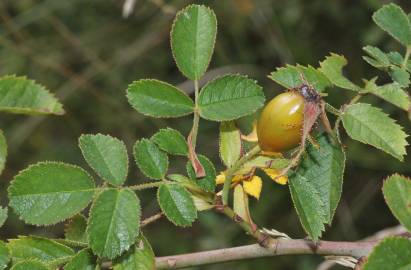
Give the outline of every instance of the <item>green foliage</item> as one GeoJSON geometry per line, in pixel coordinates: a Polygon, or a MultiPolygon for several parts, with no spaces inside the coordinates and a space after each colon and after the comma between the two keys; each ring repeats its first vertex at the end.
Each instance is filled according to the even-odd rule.
{"type": "Polygon", "coordinates": [[[362,49],[371,57],[365,56],[363,58],[364,60],[371,65],[377,68],[388,68],[391,64],[389,56],[378,48],[379,47],[370,46],[366,46],[362,49]]]}
{"type": "Polygon", "coordinates": [[[344,56],[331,53],[329,57],[328,55],[325,60],[320,63],[320,70],[332,83],[338,87],[354,91],[358,91],[359,87],[346,78],[343,74],[343,66],[347,65],[347,61],[344,56]]]}
{"type": "Polygon", "coordinates": [[[183,91],[167,83],[156,80],[148,79],[135,81],[127,88],[127,97],[129,102],[132,107],[142,114],[154,117],[178,117],[193,113],[194,108],[194,103],[183,91]]]}
{"type": "Polygon", "coordinates": [[[14,264],[21,261],[25,260],[34,259],[42,262],[48,265],[54,265],[74,255],[74,251],[70,248],[55,241],[48,239],[36,237],[21,237],[17,239],[11,239],[8,244],[8,247],[10,251],[13,263],[14,264]]]}
{"type": "Polygon", "coordinates": [[[188,156],[188,146],[186,141],[182,134],[178,131],[174,129],[170,128],[165,129],[160,129],[157,133],[152,136],[151,141],[157,144],[160,149],[170,154],[175,155],[188,156]]]}
{"type": "Polygon", "coordinates": [[[192,198],[189,192],[183,187],[177,184],[162,184],[159,188],[157,194],[158,201],[161,208],[164,213],[169,220],[174,224],[178,226],[186,227],[191,225],[197,218],[197,211],[192,198]]]}
{"type": "Polygon", "coordinates": [[[0,176],[5,167],[7,155],[7,144],[6,139],[4,135],[2,130],[0,130],[0,176]]]}
{"type": "Polygon", "coordinates": [[[87,243],[87,232],[86,234],[87,221],[86,219],[83,215],[79,214],[69,220],[65,227],[65,238],[68,240],[81,243],[87,243]]]}
{"type": "Polygon", "coordinates": [[[407,46],[411,45],[411,27],[410,22],[407,16],[404,12],[398,5],[392,3],[387,5],[386,5],[381,8],[372,15],[374,21],[378,26],[389,34],[394,38],[404,45],[407,46]]]}
{"type": "Polygon", "coordinates": [[[0,226],[1,228],[4,224],[8,216],[8,208],[6,208],[0,207],[0,226]]]}
{"type": "Polygon", "coordinates": [[[204,86],[198,98],[199,112],[202,118],[214,121],[227,121],[236,119],[253,113],[263,106],[265,99],[262,89],[255,81],[244,76],[230,74],[214,79],[204,86]]]}
{"type": "Polygon", "coordinates": [[[380,242],[374,249],[368,258],[366,263],[363,267],[364,270],[404,270],[408,269],[411,265],[411,241],[405,238],[393,237],[389,237],[380,242]]]}
{"type": "Polygon", "coordinates": [[[101,257],[112,259],[118,256],[128,249],[134,242],[139,233],[139,227],[141,214],[140,203],[134,192],[128,189],[107,189],[99,194],[93,203],[90,211],[90,215],[87,230],[90,246],[95,254],[101,257]]]}
{"type": "Polygon", "coordinates": [[[122,185],[126,179],[128,171],[128,159],[126,147],[122,141],[107,135],[98,134],[96,135],[82,135],[79,139],[79,145],[84,157],[87,162],[101,178],[113,185],[122,185]]]}
{"type": "Polygon", "coordinates": [[[136,241],[136,244],[126,253],[115,261],[113,265],[113,270],[136,270],[134,269],[143,270],[155,270],[155,260],[154,253],[149,242],[147,240],[141,233],[136,241]]]}
{"type": "Polygon", "coordinates": [[[345,155],[340,145],[333,142],[327,135],[323,135],[317,138],[319,149],[311,145],[307,148],[307,155],[302,161],[295,173],[290,176],[290,188],[293,201],[300,218],[303,227],[313,240],[317,240],[324,228],[324,223],[331,224],[332,219],[341,196],[345,161],[345,155]]]}
{"type": "Polygon", "coordinates": [[[9,250],[6,245],[3,241],[0,241],[0,270],[2,270],[6,268],[10,260],[10,254],[9,250]]]}
{"type": "Polygon", "coordinates": [[[64,270],[95,270],[96,266],[96,259],[89,249],[84,249],[79,252],[65,265],[64,270]]]}
{"type": "Polygon", "coordinates": [[[391,175],[388,179],[384,181],[383,190],[384,197],[391,211],[400,222],[411,232],[411,179],[398,175],[391,175]]]}
{"type": "Polygon", "coordinates": [[[196,80],[200,79],[207,69],[213,53],[217,30],[217,21],[214,13],[210,8],[200,5],[191,5],[177,13],[171,32],[171,45],[174,58],[179,69],[188,79],[196,80]]]}
{"type": "Polygon", "coordinates": [[[410,83],[410,74],[405,70],[400,67],[394,66],[396,67],[392,67],[390,73],[389,73],[393,81],[398,83],[399,84],[403,87],[408,87],[410,83]]]}
{"type": "Polygon", "coordinates": [[[405,139],[407,136],[400,126],[392,119],[378,108],[376,108],[368,104],[362,103],[352,105],[348,106],[343,114],[342,119],[345,129],[350,137],[363,143],[369,144],[388,153],[398,159],[402,161],[406,152],[405,148],[408,142],[405,139]]]}
{"type": "Polygon", "coordinates": [[[220,142],[219,148],[220,156],[222,160],[227,167],[230,167],[240,158],[242,149],[241,135],[239,130],[236,126],[234,122],[229,121],[227,122],[222,122],[220,125],[220,137],[219,144],[220,142]]]}
{"type": "Polygon", "coordinates": [[[137,164],[140,170],[148,177],[154,179],[160,179],[164,178],[168,168],[168,158],[167,154],[162,151],[157,147],[155,143],[150,140],[146,139],[142,139],[136,142],[133,148],[134,150],[134,157],[137,164]]]}
{"type": "Polygon", "coordinates": [[[396,106],[406,111],[411,107],[411,101],[408,95],[401,87],[398,83],[391,83],[380,86],[376,85],[374,78],[373,80],[367,81],[365,87],[365,91],[379,97],[396,106]]]}
{"type": "Polygon", "coordinates": [[[11,269],[12,270],[50,270],[46,265],[38,261],[32,260],[26,260],[28,261],[23,261],[14,265],[11,269]]]}
{"type": "Polygon", "coordinates": [[[54,96],[42,86],[35,83],[35,82],[24,77],[8,76],[0,77],[0,111],[3,111],[12,113],[35,114],[53,114],[60,115],[65,113],[62,106],[54,96]]]}
{"type": "Polygon", "coordinates": [[[214,192],[215,188],[215,184],[216,172],[213,163],[206,157],[202,155],[198,155],[198,158],[205,171],[205,177],[199,178],[197,178],[193,167],[191,163],[192,162],[188,162],[186,167],[188,175],[191,179],[196,180],[196,183],[202,190],[210,192],[214,192]]]}
{"type": "Polygon", "coordinates": [[[94,184],[92,178],[82,169],[76,166],[68,164],[53,162],[42,162],[31,166],[24,170],[14,177],[8,190],[10,205],[13,209],[26,223],[38,225],[51,225],[71,217],[78,213],[86,207],[92,199],[94,192],[94,184]]]}

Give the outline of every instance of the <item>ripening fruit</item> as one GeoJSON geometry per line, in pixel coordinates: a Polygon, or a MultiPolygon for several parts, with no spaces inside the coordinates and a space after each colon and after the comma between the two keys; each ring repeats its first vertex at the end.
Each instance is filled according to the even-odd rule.
{"type": "Polygon", "coordinates": [[[304,97],[297,92],[291,91],[280,94],[272,99],[264,108],[257,123],[257,135],[259,144],[262,150],[274,152],[282,152],[294,148],[301,142],[304,118],[304,97]]]}

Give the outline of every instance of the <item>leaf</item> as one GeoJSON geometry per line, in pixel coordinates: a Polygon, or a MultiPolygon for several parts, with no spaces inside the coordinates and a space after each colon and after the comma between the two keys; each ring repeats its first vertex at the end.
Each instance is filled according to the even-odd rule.
{"type": "Polygon", "coordinates": [[[369,256],[366,263],[363,267],[363,270],[403,270],[402,266],[403,267],[411,265],[411,241],[405,238],[395,237],[388,237],[381,241],[373,250],[369,256]]]}
{"type": "Polygon", "coordinates": [[[344,56],[331,53],[331,55],[326,57],[327,58],[320,63],[320,70],[332,83],[338,87],[349,90],[358,91],[359,87],[346,78],[343,74],[342,68],[347,65],[347,61],[344,56]]]}
{"type": "Polygon", "coordinates": [[[205,177],[200,178],[196,178],[196,175],[193,167],[191,163],[192,162],[188,162],[186,166],[188,175],[191,179],[195,180],[196,183],[202,190],[210,192],[214,192],[215,190],[215,184],[216,172],[213,163],[206,157],[202,155],[198,155],[198,158],[206,173],[205,177]]]}
{"type": "Polygon", "coordinates": [[[186,140],[180,132],[174,129],[170,128],[165,128],[167,129],[161,129],[156,133],[152,136],[151,140],[158,145],[160,149],[170,154],[175,155],[187,156],[188,154],[188,148],[186,140]]]}
{"type": "Polygon", "coordinates": [[[86,232],[87,222],[86,218],[83,215],[79,214],[75,216],[74,216],[65,227],[65,238],[68,240],[77,242],[82,243],[87,243],[87,236],[86,232]]]}
{"type": "Polygon", "coordinates": [[[82,168],[72,165],[63,163],[51,162],[40,162],[27,168],[14,177],[8,189],[8,193],[10,202],[9,204],[13,209],[26,223],[38,225],[51,225],[71,217],[78,213],[86,207],[92,199],[95,188],[92,178],[82,168]]]}
{"type": "Polygon", "coordinates": [[[249,221],[249,211],[248,207],[249,203],[248,197],[245,193],[243,189],[242,185],[236,185],[234,189],[233,200],[233,208],[234,212],[244,220],[249,221]]]}
{"type": "Polygon", "coordinates": [[[176,17],[173,24],[171,32],[171,47],[175,61],[180,71],[188,78],[192,80],[198,80],[203,76],[207,69],[213,53],[217,30],[217,21],[214,12],[208,7],[201,5],[190,5],[176,14],[176,17]]]}
{"type": "Polygon", "coordinates": [[[7,155],[7,142],[2,130],[0,130],[0,176],[3,171],[5,167],[7,155]]]}
{"type": "Polygon", "coordinates": [[[159,204],[162,210],[168,219],[175,225],[185,227],[190,226],[196,220],[197,216],[197,211],[192,198],[189,192],[183,187],[177,184],[164,184],[159,187],[157,194],[159,204]]]}
{"type": "Polygon", "coordinates": [[[181,90],[167,83],[156,80],[148,79],[144,79],[134,82],[128,86],[127,93],[128,102],[129,102],[131,106],[139,112],[145,115],[155,117],[178,117],[190,114],[194,112],[194,104],[190,97],[189,97],[181,90]]]}
{"type": "Polygon", "coordinates": [[[292,197],[301,222],[304,228],[313,240],[317,240],[324,228],[323,223],[331,224],[332,220],[334,214],[341,196],[342,190],[343,176],[345,164],[345,155],[340,145],[336,145],[327,135],[322,135],[317,138],[318,148],[310,144],[307,148],[307,155],[302,161],[294,173],[290,177],[290,188],[292,193],[292,197]],[[300,194],[304,187],[308,189],[304,194],[300,194]],[[311,213],[314,209],[320,213],[315,214],[311,213]],[[316,205],[317,209],[311,208],[316,205]],[[312,200],[312,203],[307,201],[312,200]]]}
{"type": "Polygon", "coordinates": [[[226,122],[221,122],[220,127],[220,139],[219,141],[220,145],[219,150],[221,159],[227,167],[230,167],[240,158],[242,149],[241,136],[239,129],[236,126],[234,122],[230,121],[226,122]]]}
{"type": "Polygon", "coordinates": [[[367,57],[363,57],[364,59],[365,60],[371,65],[378,68],[385,68],[390,66],[390,60],[387,54],[385,53],[377,47],[371,46],[367,46],[363,47],[363,49],[368,55],[372,57],[372,61],[370,63],[369,60],[371,58],[367,57]]]}
{"type": "Polygon", "coordinates": [[[2,270],[6,268],[10,260],[10,254],[9,250],[4,242],[0,240],[0,270],[2,270]]]}
{"type": "Polygon", "coordinates": [[[87,230],[90,246],[95,254],[101,257],[112,259],[118,256],[128,249],[134,242],[139,233],[139,228],[141,213],[139,200],[133,191],[126,189],[107,189],[100,194],[95,200],[91,208],[87,230]]]}
{"type": "Polygon", "coordinates": [[[33,259],[38,260],[44,263],[51,265],[61,262],[74,255],[74,251],[70,248],[64,245],[52,240],[38,237],[28,237],[22,236],[17,239],[13,239],[9,240],[8,248],[9,248],[13,262],[13,264],[24,260],[33,259]]]}
{"type": "Polygon", "coordinates": [[[411,106],[411,101],[408,95],[401,87],[398,83],[391,83],[380,86],[376,85],[375,80],[371,80],[366,82],[365,89],[368,92],[383,99],[392,104],[404,110],[408,111],[411,106]]]}
{"type": "Polygon", "coordinates": [[[38,261],[32,260],[26,260],[28,261],[23,261],[14,265],[10,270],[51,270],[46,265],[38,261]]]}
{"type": "Polygon", "coordinates": [[[11,76],[5,76],[0,78],[0,111],[3,111],[11,113],[32,114],[52,114],[61,115],[65,113],[62,106],[54,96],[42,86],[31,80],[29,80],[25,77],[17,77],[13,75],[11,76]]]}
{"type": "Polygon", "coordinates": [[[393,81],[398,83],[399,84],[403,87],[408,87],[410,83],[410,74],[405,70],[399,67],[392,67],[389,73],[393,81]]]}
{"type": "Polygon", "coordinates": [[[406,139],[407,135],[397,123],[378,108],[376,108],[368,104],[362,103],[359,103],[348,106],[342,116],[343,125],[350,137],[363,143],[371,145],[393,156],[401,161],[406,153],[405,145],[408,145],[406,139]]]}
{"type": "Polygon", "coordinates": [[[395,65],[402,66],[402,65],[404,61],[404,60],[403,56],[399,53],[395,51],[392,51],[387,54],[391,63],[395,65]]]}
{"type": "Polygon", "coordinates": [[[254,81],[244,76],[229,74],[210,81],[202,90],[199,95],[198,102],[200,116],[206,119],[216,121],[227,121],[237,119],[244,116],[252,114],[264,105],[265,98],[261,87],[254,81]]]}
{"type": "Polygon", "coordinates": [[[252,196],[257,199],[261,198],[260,197],[261,192],[262,188],[262,179],[258,176],[254,176],[249,179],[243,181],[243,186],[244,190],[248,195],[252,196]]]}
{"type": "Polygon", "coordinates": [[[324,74],[310,65],[306,67],[299,65],[295,66],[289,65],[284,66],[286,67],[277,68],[276,71],[272,72],[269,77],[271,79],[277,83],[283,86],[287,89],[291,89],[299,87],[305,83],[302,79],[301,75],[303,75],[305,80],[315,88],[319,92],[323,92],[326,88],[331,86],[331,83],[324,74]]]}
{"type": "Polygon", "coordinates": [[[394,215],[407,230],[411,232],[411,179],[395,174],[384,181],[383,192],[385,200],[389,207],[391,211],[394,215]]]}
{"type": "Polygon", "coordinates": [[[203,211],[211,209],[215,207],[215,206],[209,203],[203,199],[199,197],[193,195],[191,196],[192,198],[194,203],[197,210],[198,211],[203,211]]]}
{"type": "Polygon", "coordinates": [[[374,13],[372,17],[374,21],[381,29],[385,31],[401,43],[406,46],[411,45],[411,27],[410,22],[407,16],[402,9],[398,5],[391,3],[392,4],[385,5],[374,13]]]}
{"type": "Polygon", "coordinates": [[[86,135],[82,134],[79,139],[79,145],[85,159],[90,166],[101,178],[113,185],[119,186],[123,184],[127,178],[128,168],[128,157],[126,148],[123,142],[110,136],[100,134],[92,135],[86,135]]]}
{"type": "Polygon", "coordinates": [[[154,179],[158,180],[164,178],[168,168],[168,159],[167,154],[163,152],[157,147],[155,143],[150,140],[146,139],[142,139],[136,142],[133,148],[134,157],[137,164],[142,173],[148,177],[154,179]]]}
{"type": "Polygon", "coordinates": [[[64,270],[95,270],[96,266],[96,259],[89,249],[84,249],[79,252],[65,265],[64,270]]]}
{"type": "Polygon", "coordinates": [[[141,234],[140,234],[137,240],[135,245],[125,254],[116,260],[113,265],[113,270],[155,270],[155,260],[154,253],[148,240],[141,234]]]}
{"type": "Polygon", "coordinates": [[[6,208],[0,207],[0,226],[1,228],[4,224],[8,216],[8,209],[9,208],[5,207],[6,208]]]}

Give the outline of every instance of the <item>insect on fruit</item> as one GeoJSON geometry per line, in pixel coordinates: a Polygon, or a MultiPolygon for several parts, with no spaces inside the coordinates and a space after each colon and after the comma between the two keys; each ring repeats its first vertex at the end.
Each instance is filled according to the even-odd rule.
{"type": "Polygon", "coordinates": [[[313,127],[317,120],[320,116],[325,129],[328,133],[333,134],[331,127],[325,112],[325,104],[320,95],[305,79],[301,73],[302,85],[292,89],[273,98],[266,106],[263,110],[257,123],[257,135],[259,144],[262,150],[273,152],[281,152],[289,150],[299,145],[299,149],[287,167],[283,169],[279,177],[285,175],[292,167],[296,166],[301,156],[305,149],[305,143],[308,138],[313,127]]]}

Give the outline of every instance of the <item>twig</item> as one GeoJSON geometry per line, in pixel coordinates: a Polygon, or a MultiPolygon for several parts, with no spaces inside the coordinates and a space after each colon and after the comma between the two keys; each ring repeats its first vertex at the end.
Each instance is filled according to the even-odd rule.
{"type": "Polygon", "coordinates": [[[158,213],[147,218],[141,221],[141,225],[140,226],[141,228],[148,225],[148,224],[152,223],[156,221],[162,217],[163,217],[164,214],[161,212],[159,213],[158,213]]]}

